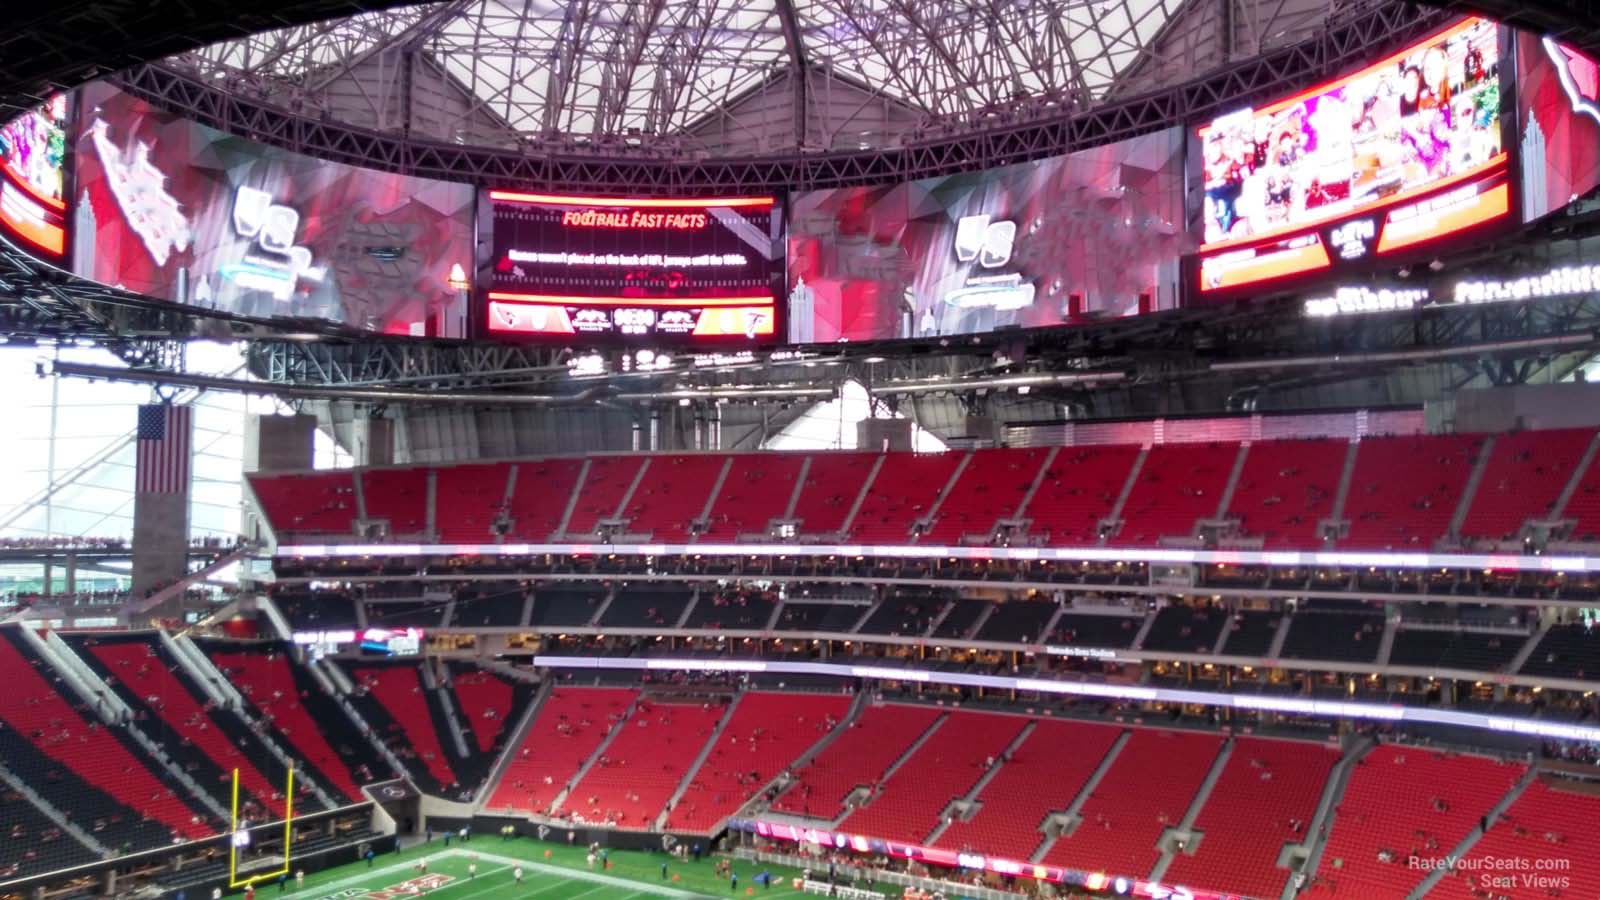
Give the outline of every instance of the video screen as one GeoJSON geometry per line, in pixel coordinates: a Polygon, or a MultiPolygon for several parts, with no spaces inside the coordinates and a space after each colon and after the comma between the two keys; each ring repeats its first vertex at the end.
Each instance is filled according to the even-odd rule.
{"type": "Polygon", "coordinates": [[[1425,244],[1506,217],[1510,202],[1501,110],[1499,25],[1474,17],[1346,78],[1260,109],[1244,109],[1218,118],[1198,132],[1204,190],[1197,289],[1203,294],[1214,294],[1341,267],[1425,244]]]}
{"type": "Polygon", "coordinates": [[[63,262],[66,250],[67,198],[65,181],[69,94],[59,94],[0,127],[0,230],[19,240],[25,248],[52,262],[63,262]]]}
{"type": "Polygon", "coordinates": [[[814,191],[798,196],[792,203],[789,254],[789,338],[795,344],[923,338],[1069,325],[1172,308],[1178,303],[1179,259],[1191,249],[1183,232],[1183,133],[1176,128],[1059,157],[994,169],[891,185],[814,191]]]}
{"type": "Polygon", "coordinates": [[[466,336],[474,191],[466,185],[403,176],[318,160],[237,137],[153,109],[147,103],[99,82],[83,88],[74,145],[79,203],[75,212],[73,266],[78,275],[161,299],[238,316],[324,320],[369,332],[454,337],[466,336]]]}
{"type": "Polygon", "coordinates": [[[781,315],[777,299],[783,272],[783,215],[777,197],[637,198],[584,197],[490,190],[480,212],[480,283],[486,286],[484,332],[491,336],[563,339],[594,343],[614,342],[764,344],[779,340],[781,315]]]}
{"type": "Polygon", "coordinates": [[[1600,63],[1553,38],[1519,32],[1517,62],[1524,221],[1530,222],[1561,209],[1600,186],[1600,63]]]}

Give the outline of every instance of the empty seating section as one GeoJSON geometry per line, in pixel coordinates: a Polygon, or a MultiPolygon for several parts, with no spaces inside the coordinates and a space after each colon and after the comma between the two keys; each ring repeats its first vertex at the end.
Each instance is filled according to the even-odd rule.
{"type": "Polygon", "coordinates": [[[987,600],[975,598],[961,598],[954,601],[951,607],[933,628],[932,637],[951,638],[964,637],[978,621],[991,604],[987,600]]]}
{"type": "Polygon", "coordinates": [[[568,788],[584,763],[596,750],[638,697],[638,691],[630,689],[556,687],[552,690],[539,709],[520,746],[515,749],[487,804],[487,808],[547,814],[560,793],[568,788]]]}
{"type": "Polygon", "coordinates": [[[1124,524],[1109,543],[1128,546],[1155,546],[1163,536],[1193,536],[1198,520],[1215,518],[1226,486],[1239,452],[1238,444],[1174,444],[1153,446],[1147,454],[1121,515],[1124,524]]]}
{"type": "Polygon", "coordinates": [[[271,477],[251,475],[248,480],[253,489],[259,505],[280,540],[291,537],[318,535],[353,535],[357,509],[354,480],[351,471],[346,470],[271,477]]]}
{"type": "Polygon", "coordinates": [[[412,627],[430,629],[441,627],[448,604],[447,600],[424,600],[420,601],[396,601],[384,602],[366,601],[365,608],[368,625],[373,627],[394,628],[412,627]]]}
{"type": "Polygon", "coordinates": [[[1402,627],[1397,631],[1389,662],[1392,666],[1465,669],[1488,672],[1503,672],[1529,638],[1525,635],[1497,632],[1484,632],[1441,630],[1421,630],[1402,627]]]}
{"type": "Polygon", "coordinates": [[[518,687],[500,674],[457,663],[451,663],[451,687],[460,713],[470,731],[470,735],[480,753],[490,753],[503,733],[514,725],[512,718],[518,711],[514,705],[518,687]]]}
{"type": "Polygon", "coordinates": [[[1044,837],[1041,827],[1048,815],[1068,809],[1122,731],[1114,727],[1062,721],[1042,720],[1004,761],[996,774],[976,797],[979,807],[969,820],[952,822],[935,842],[937,846],[997,855],[1014,860],[1029,860],[1044,837]]]}
{"type": "Polygon", "coordinates": [[[1193,826],[1200,834],[1195,854],[1178,853],[1164,875],[1164,881],[1262,898],[1280,897],[1290,873],[1276,864],[1284,844],[1306,842],[1308,828],[1339,752],[1329,747],[1295,742],[1239,737],[1193,826]]]}
{"type": "Polygon", "coordinates": [[[1255,442],[1250,446],[1226,515],[1238,519],[1241,533],[1262,538],[1264,549],[1293,548],[1314,548],[1322,544],[1317,524],[1332,514],[1349,443],[1341,440],[1288,440],[1255,442]]]}
{"type": "Polygon", "coordinates": [[[1385,623],[1381,609],[1375,609],[1371,612],[1301,612],[1293,617],[1280,655],[1285,658],[1375,662],[1380,651],[1385,623]]]}
{"type": "Polygon", "coordinates": [[[1342,517],[1349,522],[1349,533],[1337,543],[1341,549],[1400,551],[1428,551],[1445,535],[1465,489],[1483,437],[1472,435],[1421,436],[1367,438],[1361,442],[1342,517]]]}
{"type": "Polygon", "coordinates": [[[668,816],[667,828],[704,833],[713,829],[830,733],[848,713],[850,698],[842,694],[824,695],[748,692],[741,697],[720,737],[694,775],[685,794],[668,816]]]}
{"type": "Polygon", "coordinates": [[[537,543],[550,541],[560,525],[583,469],[583,459],[562,458],[518,462],[517,476],[507,508],[510,519],[508,538],[537,543]]]}
{"type": "Polygon", "coordinates": [[[914,523],[932,514],[934,504],[965,456],[957,451],[940,453],[901,455],[880,467],[850,528],[849,540],[870,544],[893,544],[909,542],[912,538],[910,530],[914,523]]]}
{"type": "Polygon", "coordinates": [[[438,540],[447,543],[486,543],[495,540],[493,527],[504,506],[510,463],[452,465],[437,469],[435,488],[435,527],[438,540]]]}
{"type": "Polygon", "coordinates": [[[832,821],[841,814],[847,796],[858,787],[870,787],[941,715],[939,710],[927,707],[887,704],[869,707],[813,759],[796,773],[797,781],[775,800],[772,808],[780,812],[811,816],[832,821]]]}
{"type": "Polygon", "coordinates": [[[870,604],[805,602],[786,601],[779,615],[775,629],[782,631],[816,632],[821,631],[849,631],[871,609],[870,604]]]}
{"type": "Polygon", "coordinates": [[[1046,629],[1058,608],[1055,604],[1041,601],[1025,600],[1013,600],[995,605],[993,611],[978,629],[974,639],[999,642],[1032,644],[1043,643],[1046,629]]]}
{"type": "Polygon", "coordinates": [[[204,701],[173,671],[176,667],[159,655],[149,639],[102,641],[80,643],[78,652],[98,660],[104,673],[125,687],[124,697],[137,709],[145,709],[175,735],[201,753],[212,765],[211,779],[201,778],[199,772],[190,773],[214,797],[225,800],[230,790],[232,771],[238,770],[241,791],[247,800],[253,800],[277,818],[284,812],[283,783],[274,784],[230,738],[214,724],[212,704],[204,701]]]}
{"type": "MultiPolygon", "coordinates": [[[[858,496],[864,500],[846,538],[868,544],[958,545],[990,534],[997,521],[1021,514],[1029,541],[1058,547],[1101,544],[1100,528],[1126,484],[1140,447],[1109,445],[1050,448],[1003,448],[938,454],[847,452],[642,455],[603,455],[585,460],[568,458],[437,467],[435,528],[446,542],[498,541],[492,527],[503,506],[511,521],[506,540],[549,541],[574,497],[570,536],[594,535],[598,522],[613,519],[642,465],[650,466],[622,514],[627,532],[663,542],[728,541],[768,534],[770,522],[783,518],[793,497],[800,541],[838,537],[858,496]],[[968,460],[924,535],[912,534],[964,458],[968,460]],[[502,496],[512,464],[518,471],[509,501],[502,496]],[[711,493],[726,464],[727,474],[715,498],[711,493]],[[700,535],[693,526],[712,503],[700,535]]],[[[1483,435],[1412,435],[1366,438],[1359,443],[1343,517],[1350,526],[1337,548],[1388,551],[1428,550],[1448,529],[1485,439],[1483,435]]],[[[1332,517],[1349,443],[1339,439],[1289,439],[1250,443],[1224,518],[1235,519],[1242,537],[1260,539],[1265,549],[1322,549],[1319,523],[1332,517]]],[[[1506,433],[1497,437],[1462,529],[1468,539],[1501,540],[1514,535],[1523,522],[1548,516],[1594,436],[1592,428],[1506,433]]],[[[1177,443],[1151,446],[1131,486],[1119,530],[1104,540],[1110,545],[1155,546],[1164,538],[1192,537],[1196,521],[1214,518],[1242,445],[1235,443],[1177,443]]],[[[280,538],[351,535],[357,507],[351,472],[250,477],[262,507],[280,538]]],[[[425,523],[428,468],[365,470],[361,474],[368,517],[388,520],[395,535],[419,534],[425,523]]],[[[1573,541],[1600,541],[1600,462],[1598,457],[1582,475],[1563,517],[1574,521],[1573,541]]]]}
{"type": "Polygon", "coordinates": [[[1179,604],[1164,607],[1157,611],[1153,622],[1141,646],[1145,650],[1211,654],[1222,631],[1229,623],[1229,616],[1223,609],[1212,607],[1196,607],[1179,604]]]}
{"type": "Polygon", "coordinates": [[[598,624],[602,627],[621,628],[673,628],[677,625],[694,596],[692,586],[674,585],[654,585],[646,583],[618,587],[615,596],[607,606],[598,624]]]}
{"type": "MultiPolygon", "coordinates": [[[[0,629],[0,680],[6,687],[0,694],[0,722],[15,735],[28,741],[38,754],[70,770],[78,778],[119,802],[129,819],[143,817],[162,826],[169,833],[195,840],[212,833],[199,811],[150,767],[154,762],[134,753],[113,730],[84,712],[59,692],[43,663],[22,650],[18,643],[23,640],[13,628],[0,629]]],[[[15,774],[38,787],[53,777],[8,754],[5,761],[15,774]]],[[[78,802],[60,804],[69,810],[78,806],[78,802]]],[[[147,843],[152,835],[146,829],[142,842],[147,843]]]]}
{"type": "Polygon", "coordinates": [[[361,473],[364,505],[367,519],[387,521],[391,535],[413,535],[423,533],[427,526],[428,471],[420,468],[368,469],[361,473]]]}
{"type": "MultiPolygon", "coordinates": [[[[292,663],[282,651],[277,649],[262,652],[206,648],[213,663],[253,707],[277,732],[289,750],[310,765],[324,788],[353,802],[364,800],[358,784],[378,780],[387,772],[376,772],[366,765],[360,752],[348,744],[349,733],[333,738],[341,741],[342,752],[336,749],[325,733],[334,730],[337,719],[325,713],[319,716],[310,711],[303,701],[310,701],[315,687],[303,688],[296,679],[292,663]]],[[[321,708],[333,703],[324,696],[321,708]]]]}
{"type": "Polygon", "coordinates": [[[606,589],[600,586],[575,583],[570,585],[562,584],[542,585],[535,588],[530,625],[541,626],[583,625],[590,621],[607,595],[606,589]]]}
{"type": "Polygon", "coordinates": [[[1354,898],[1403,896],[1428,874],[1428,869],[1408,865],[1408,856],[1441,858],[1447,856],[1524,774],[1524,767],[1468,756],[1454,756],[1417,748],[1386,745],[1375,748],[1357,763],[1337,808],[1311,895],[1354,898]]]}
{"type": "Polygon", "coordinates": [[[966,795],[1000,757],[1027,723],[1023,717],[956,710],[948,714],[931,735],[874,791],[867,801],[846,817],[839,827],[855,832],[879,836],[892,841],[922,844],[937,827],[949,803],[966,795]]]}
{"type": "Polygon", "coordinates": [[[910,589],[891,589],[859,629],[859,633],[872,634],[915,636],[926,634],[933,620],[950,602],[950,598],[941,593],[918,592],[910,589]]]}
{"type": "Polygon", "coordinates": [[[1501,878],[1510,873],[1519,883],[1513,888],[1496,887],[1491,893],[1522,899],[1558,896],[1574,898],[1600,897],[1600,870],[1594,863],[1600,859],[1600,831],[1594,824],[1600,821],[1600,799],[1591,793],[1578,793],[1565,789],[1563,782],[1537,780],[1529,785],[1464,856],[1461,872],[1445,878],[1427,896],[1447,900],[1476,900],[1483,897],[1483,879],[1485,872],[1501,878]],[[1554,866],[1538,872],[1495,872],[1485,867],[1493,860],[1520,860],[1554,866]],[[1558,888],[1540,887],[1520,883],[1523,875],[1568,880],[1558,888]]]}
{"type": "Polygon", "coordinates": [[[1565,429],[1560,430],[1515,432],[1498,435],[1462,527],[1463,538],[1503,541],[1514,540],[1524,523],[1530,520],[1548,519],[1556,501],[1570,479],[1594,433],[1592,429],[1565,429]]]}
{"type": "MultiPolygon", "coordinates": [[[[798,520],[797,530],[800,534],[816,536],[833,535],[841,530],[858,494],[878,458],[878,454],[858,452],[814,453],[794,509],[794,518],[798,520]]],[[[902,540],[910,541],[910,523],[906,522],[902,540]]]]}
{"type": "Polygon", "coordinates": [[[768,592],[750,588],[717,590],[713,593],[709,588],[703,588],[684,624],[686,628],[757,630],[764,630],[772,618],[777,602],[776,596],[768,592]]]}
{"type": "Polygon", "coordinates": [[[1229,633],[1222,650],[1225,655],[1249,657],[1263,657],[1268,654],[1284,614],[1276,611],[1254,610],[1241,610],[1234,613],[1225,626],[1229,633]]]}
{"type": "Polygon", "coordinates": [[[92,862],[97,859],[96,854],[62,829],[21,794],[0,786],[0,839],[4,840],[4,851],[0,851],[0,882],[92,862]]]}
{"type": "Polygon", "coordinates": [[[577,498],[565,532],[572,536],[592,535],[597,532],[599,522],[617,517],[620,505],[648,457],[638,456],[598,456],[590,459],[587,473],[577,488],[577,498]]]}
{"type": "Polygon", "coordinates": [[[933,527],[921,537],[920,543],[941,546],[960,546],[968,535],[986,540],[998,520],[1011,518],[1040,472],[1041,467],[1049,452],[1048,448],[1026,448],[1022,449],[999,449],[973,454],[954,487],[941,504],[933,527]]]}
{"type": "Polygon", "coordinates": [[[468,584],[457,591],[454,611],[449,624],[455,627],[511,627],[521,625],[525,607],[526,597],[521,583],[509,581],[468,584]]]}
{"type": "Polygon", "coordinates": [[[455,787],[459,781],[452,768],[433,718],[430,702],[417,665],[406,663],[375,666],[350,666],[348,673],[357,686],[357,695],[351,699],[359,705],[368,722],[413,773],[426,776],[418,781],[431,780],[438,791],[455,787]],[[374,710],[372,703],[361,703],[368,698],[382,709],[374,710]],[[393,723],[384,728],[383,718],[390,718],[393,723]]]}
{"type": "Polygon", "coordinates": [[[653,826],[727,709],[719,704],[658,703],[642,698],[615,736],[568,795],[561,809],[567,816],[577,816],[588,822],[607,822],[626,829],[647,829],[653,826]]]}
{"type": "Polygon", "coordinates": [[[1550,627],[1518,671],[1525,675],[1569,678],[1593,681],[1600,672],[1600,630],[1581,624],[1563,624],[1550,627]]]}
{"type": "Polygon", "coordinates": [[[708,517],[708,527],[701,539],[718,542],[735,542],[741,534],[758,535],[767,533],[769,522],[785,515],[805,458],[802,454],[762,453],[733,455],[730,469],[708,517]]]}
{"type": "Polygon", "coordinates": [[[1140,448],[1132,446],[1107,446],[1103,447],[1062,447],[1041,477],[1038,488],[1021,515],[1029,521],[1028,533],[1036,539],[1054,546],[1086,546],[1098,543],[1100,522],[1109,516],[1125,484],[1140,448]]]}
{"type": "Polygon", "coordinates": [[[1562,512],[1563,519],[1571,519],[1574,523],[1569,536],[1571,540],[1589,543],[1600,543],[1600,453],[1597,453],[1581,477],[1577,486],[1562,512]]]}
{"type": "Polygon", "coordinates": [[[703,513],[717,479],[726,463],[726,455],[704,453],[652,457],[649,468],[622,514],[627,521],[626,533],[650,536],[650,540],[677,543],[686,542],[694,537],[693,524],[703,513]]]}
{"type": "Polygon", "coordinates": [[[348,595],[339,592],[321,591],[315,592],[286,589],[272,593],[272,600],[295,631],[317,631],[354,628],[357,623],[355,603],[348,595]]]}
{"type": "Polygon", "coordinates": [[[1077,613],[1068,612],[1060,616],[1052,626],[1051,633],[1043,639],[1043,643],[1110,648],[1127,648],[1131,646],[1144,620],[1143,616],[1077,613]]]}
{"type": "Polygon", "coordinates": [[[1222,742],[1217,735],[1136,729],[1118,752],[1102,778],[1080,808],[1081,817],[1071,834],[1060,836],[1045,855],[1044,862],[1073,868],[1142,877],[1150,872],[1160,854],[1156,844],[1165,830],[1181,822],[1215,759],[1222,742]]]}

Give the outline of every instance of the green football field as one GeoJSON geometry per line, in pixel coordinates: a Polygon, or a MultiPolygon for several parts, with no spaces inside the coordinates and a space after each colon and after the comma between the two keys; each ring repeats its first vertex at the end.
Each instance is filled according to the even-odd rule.
{"type": "Polygon", "coordinates": [[[508,840],[484,834],[463,845],[455,841],[448,849],[439,841],[376,857],[370,869],[363,861],[307,875],[303,890],[296,890],[292,877],[281,893],[275,880],[257,885],[257,900],[393,900],[421,896],[437,900],[650,900],[655,898],[754,897],[793,898],[803,895],[790,884],[797,871],[734,860],[733,869],[739,880],[735,890],[728,879],[714,877],[715,860],[681,861],[658,852],[610,851],[610,869],[586,867],[586,849],[519,838],[508,840]],[[770,888],[754,883],[756,874],[769,870],[774,880],[770,888]],[[473,853],[477,855],[475,878],[468,873],[473,853]],[[514,879],[514,868],[524,869],[520,887],[514,879]],[[661,878],[661,862],[668,862],[668,878],[661,878]],[[427,860],[426,875],[416,866],[424,856],[427,860]]]}

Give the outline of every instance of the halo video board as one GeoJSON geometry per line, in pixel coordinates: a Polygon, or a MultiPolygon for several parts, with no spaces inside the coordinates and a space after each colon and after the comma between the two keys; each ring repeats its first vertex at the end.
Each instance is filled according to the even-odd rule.
{"type": "Polygon", "coordinates": [[[0,231],[17,240],[30,252],[50,262],[59,264],[65,261],[67,233],[66,149],[71,94],[56,94],[43,104],[0,126],[0,231]]]}

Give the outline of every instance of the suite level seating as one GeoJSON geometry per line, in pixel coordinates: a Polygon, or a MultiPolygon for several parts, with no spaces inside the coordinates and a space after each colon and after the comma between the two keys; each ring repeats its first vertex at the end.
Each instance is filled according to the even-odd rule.
{"type": "Polygon", "coordinates": [[[977,795],[978,809],[969,818],[952,821],[936,840],[935,846],[997,855],[1016,860],[1030,860],[1044,838],[1043,826],[1048,815],[1068,809],[1116,741],[1122,729],[1104,725],[1038,719],[1032,732],[1003,758],[996,774],[977,795]]]}
{"type": "Polygon", "coordinates": [[[1276,864],[1285,845],[1307,842],[1307,832],[1332,768],[1341,756],[1336,748],[1300,742],[1238,737],[1219,777],[1195,821],[1194,828],[1199,834],[1192,853],[1179,852],[1167,870],[1163,880],[1188,885],[1220,886],[1248,897],[1281,897],[1290,873],[1276,864]]]}
{"type": "Polygon", "coordinates": [[[364,800],[360,786],[396,776],[334,701],[301,666],[290,659],[285,645],[273,642],[254,644],[206,641],[197,643],[250,706],[254,716],[266,720],[280,745],[310,771],[325,790],[352,803],[364,800]]]}
{"type": "Polygon", "coordinates": [[[904,588],[890,588],[879,604],[863,623],[858,632],[864,634],[917,636],[926,634],[933,622],[951,602],[950,592],[904,588]]]}
{"type": "Polygon", "coordinates": [[[1153,622],[1142,643],[1142,649],[1149,651],[1163,651],[1211,654],[1223,630],[1231,624],[1228,614],[1220,607],[1176,604],[1164,607],[1157,611],[1153,622]]]}
{"type": "Polygon", "coordinates": [[[584,763],[591,757],[617,725],[624,720],[640,693],[635,688],[589,688],[555,687],[541,704],[520,745],[515,748],[502,776],[491,792],[486,808],[547,815],[557,799],[571,787],[584,763]]]}
{"type": "MultiPolygon", "coordinates": [[[[931,454],[858,452],[610,454],[453,466],[372,469],[359,472],[369,519],[385,519],[397,541],[424,531],[430,471],[434,476],[436,538],[453,542],[549,542],[562,530],[573,540],[613,537],[671,543],[752,539],[942,546],[989,540],[1002,520],[1017,521],[1008,541],[1047,546],[1146,546],[1195,542],[1202,522],[1216,522],[1221,539],[1257,542],[1266,549],[1409,552],[1514,538],[1529,521],[1567,521],[1557,540],[1600,542],[1600,459],[1577,471],[1595,429],[1573,429],[1485,435],[1465,434],[1366,437],[1355,443],[1352,475],[1338,523],[1332,519],[1352,443],[1330,439],[1045,448],[1001,448],[931,454]],[[1471,499],[1465,491],[1481,456],[1485,467],[1471,499]],[[1462,535],[1448,533],[1464,501],[1462,535]],[[1554,506],[1569,485],[1575,491],[1563,510],[1554,506]],[[776,537],[780,522],[793,527],[791,538],[776,537]],[[1126,489],[1118,524],[1108,521],[1126,489]]],[[[308,542],[356,535],[355,477],[351,472],[250,476],[256,494],[280,541],[308,542]]]]}
{"type": "Polygon", "coordinates": [[[503,462],[440,467],[436,469],[435,500],[435,535],[439,541],[450,543],[482,543],[494,541],[498,535],[495,527],[509,515],[505,503],[508,481],[512,464],[503,462]]]}
{"type": "Polygon", "coordinates": [[[174,839],[196,839],[214,832],[206,810],[120,727],[107,725],[82,702],[66,693],[69,689],[27,645],[15,627],[0,628],[0,678],[8,688],[0,694],[0,758],[9,770],[111,849],[144,849],[169,843],[174,839]]]}
{"type": "Polygon", "coordinates": [[[271,599],[278,608],[294,631],[319,631],[351,629],[357,626],[356,601],[345,593],[332,591],[312,591],[293,588],[284,588],[271,592],[271,599]]]}
{"type": "Polygon", "coordinates": [[[514,627],[523,625],[527,595],[523,584],[511,581],[492,581],[467,584],[456,591],[455,605],[448,623],[451,627],[465,628],[478,627],[514,627]]]}
{"type": "Polygon", "coordinates": [[[1385,624],[1382,608],[1378,607],[1356,611],[1324,611],[1307,607],[1292,616],[1287,637],[1280,655],[1286,658],[1330,660],[1348,662],[1375,662],[1380,652],[1385,624]]]}
{"type": "Polygon", "coordinates": [[[1592,680],[1600,675],[1600,631],[1584,624],[1553,625],[1540,640],[1519,670],[1519,674],[1592,680]]]}
{"type": "Polygon", "coordinates": [[[928,707],[891,704],[869,706],[807,764],[795,773],[796,781],[773,802],[773,810],[831,821],[844,813],[847,799],[858,788],[873,789],[891,764],[942,716],[941,711],[928,707]]]}
{"type": "Polygon", "coordinates": [[[1068,611],[1057,617],[1049,633],[1044,639],[1045,644],[1125,649],[1131,647],[1145,618],[1143,614],[1130,615],[1119,613],[1093,613],[1068,611]]]}
{"type": "Polygon", "coordinates": [[[1059,608],[1053,603],[1022,600],[1014,600],[995,605],[993,610],[978,629],[975,638],[979,640],[1013,643],[1035,644],[1044,642],[1047,627],[1059,608]]]}
{"type": "MultiPolygon", "coordinates": [[[[217,802],[226,806],[231,800],[232,771],[239,772],[243,815],[261,822],[269,815],[280,819],[285,809],[286,772],[252,736],[247,737],[231,714],[208,699],[152,634],[137,635],[72,636],[67,641],[81,659],[134,710],[133,726],[144,732],[217,802]]],[[[296,793],[295,808],[306,813],[322,807],[304,784],[296,793]]]]}
{"type": "Polygon", "coordinates": [[[809,632],[849,632],[872,608],[870,602],[835,601],[831,602],[786,600],[779,613],[776,629],[780,631],[809,632]]]}
{"type": "Polygon", "coordinates": [[[677,584],[657,584],[642,582],[617,586],[613,597],[600,617],[599,626],[613,628],[674,628],[695,598],[693,588],[677,584]]]}
{"type": "Polygon", "coordinates": [[[711,831],[791,766],[808,750],[826,738],[849,712],[850,697],[842,694],[800,694],[756,692],[744,693],[720,736],[695,774],[681,800],[668,812],[667,828],[699,833],[711,831]]]}
{"type": "Polygon", "coordinates": [[[586,773],[578,780],[557,812],[592,823],[604,822],[626,829],[650,829],[659,817],[726,712],[726,706],[718,703],[665,703],[642,697],[610,742],[601,748],[586,773]]]}
{"type": "Polygon", "coordinates": [[[428,600],[378,601],[366,601],[365,608],[367,623],[370,627],[387,628],[402,628],[413,627],[428,630],[442,627],[448,606],[448,599],[430,599],[428,600]]]}
{"type": "Polygon", "coordinates": [[[953,601],[950,609],[932,630],[932,638],[958,638],[967,636],[990,605],[989,601],[976,598],[960,598],[953,601]]]}
{"type": "Polygon", "coordinates": [[[1216,757],[1223,739],[1213,734],[1134,729],[1081,807],[1079,821],[1071,833],[1057,838],[1043,856],[1046,863],[1093,871],[1149,873],[1159,856],[1158,841],[1166,829],[1182,821],[1216,757]]]}
{"type": "Polygon", "coordinates": [[[1360,898],[1404,895],[1425,878],[1428,870],[1407,865],[1410,855],[1446,857],[1523,775],[1525,767],[1472,756],[1453,755],[1412,747],[1379,745],[1358,761],[1335,812],[1333,823],[1309,896],[1360,898]]]}
{"type": "Polygon", "coordinates": [[[1228,508],[1227,518],[1237,518],[1240,534],[1262,538],[1263,549],[1316,548],[1324,542],[1319,524],[1332,516],[1345,459],[1349,451],[1349,443],[1342,440],[1314,439],[1308,440],[1257,441],[1251,444],[1228,508]]]}
{"type": "Polygon", "coordinates": [[[1402,626],[1397,630],[1389,662],[1394,666],[1472,670],[1482,672],[1504,672],[1529,638],[1526,634],[1456,630],[1415,629],[1402,626]]]}
{"type": "Polygon", "coordinates": [[[775,593],[749,588],[712,590],[708,585],[702,588],[698,599],[690,611],[683,627],[695,629],[720,629],[763,630],[771,620],[778,603],[775,593]]]}
{"type": "Polygon", "coordinates": [[[533,626],[573,626],[584,625],[591,621],[609,594],[608,589],[602,586],[579,582],[567,583],[554,583],[535,585],[533,606],[529,624],[533,626]]]}

